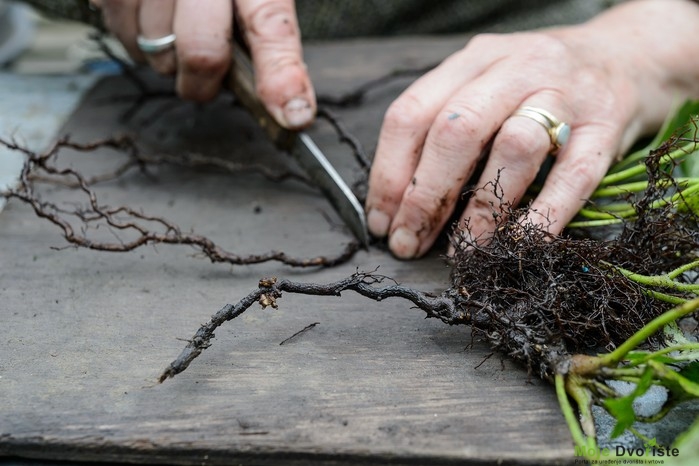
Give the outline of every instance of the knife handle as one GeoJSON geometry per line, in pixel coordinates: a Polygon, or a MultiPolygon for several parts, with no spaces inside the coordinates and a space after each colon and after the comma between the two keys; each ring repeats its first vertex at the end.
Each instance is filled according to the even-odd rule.
{"type": "Polygon", "coordinates": [[[278,148],[288,150],[292,147],[295,137],[295,133],[281,126],[268,111],[256,93],[254,69],[247,46],[238,34],[234,34],[233,49],[233,59],[230,72],[226,78],[226,86],[232,90],[242,104],[256,120],[278,148]]]}

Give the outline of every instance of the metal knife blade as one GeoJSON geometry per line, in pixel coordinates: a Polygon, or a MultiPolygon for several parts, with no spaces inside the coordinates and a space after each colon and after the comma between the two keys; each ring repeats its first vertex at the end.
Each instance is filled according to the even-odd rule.
{"type": "Polygon", "coordinates": [[[254,85],[254,70],[245,45],[238,40],[234,42],[233,63],[225,84],[234,92],[236,96],[258,122],[278,148],[286,150],[296,161],[323,193],[357,239],[366,247],[369,242],[369,238],[364,209],[349,187],[308,134],[302,131],[291,131],[279,125],[266,109],[257,96],[254,85]]]}
{"type": "Polygon", "coordinates": [[[323,193],[358,240],[366,247],[369,242],[369,238],[365,215],[363,207],[349,187],[306,132],[300,132],[295,135],[297,140],[291,150],[291,154],[323,193]]]}

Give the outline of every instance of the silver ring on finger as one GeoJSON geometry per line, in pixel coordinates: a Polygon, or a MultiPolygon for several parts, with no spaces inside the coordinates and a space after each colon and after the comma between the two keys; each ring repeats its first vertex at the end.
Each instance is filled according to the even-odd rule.
{"type": "Polygon", "coordinates": [[[150,54],[156,54],[174,47],[176,37],[174,33],[159,38],[149,39],[139,35],[137,37],[137,46],[142,52],[150,54]]]}
{"type": "Polygon", "coordinates": [[[529,118],[540,124],[547,132],[551,144],[549,154],[554,155],[559,152],[562,147],[568,142],[571,134],[571,128],[569,124],[562,122],[551,113],[541,108],[529,106],[522,106],[515,111],[512,116],[517,116],[529,118]]]}

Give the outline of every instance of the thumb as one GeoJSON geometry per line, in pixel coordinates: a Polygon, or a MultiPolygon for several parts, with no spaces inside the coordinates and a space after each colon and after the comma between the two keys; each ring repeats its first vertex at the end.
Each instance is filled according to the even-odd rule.
{"type": "Polygon", "coordinates": [[[240,0],[236,6],[250,47],[256,75],[256,87],[258,95],[269,111],[282,126],[292,129],[302,128],[312,123],[316,110],[315,94],[303,59],[300,33],[293,0],[240,0]]]}

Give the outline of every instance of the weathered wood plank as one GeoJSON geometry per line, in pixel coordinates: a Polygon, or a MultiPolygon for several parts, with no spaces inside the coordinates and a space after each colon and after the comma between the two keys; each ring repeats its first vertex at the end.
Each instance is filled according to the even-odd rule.
{"type": "MultiPolygon", "coordinates": [[[[426,291],[439,291],[448,284],[448,271],[437,252],[418,262],[400,262],[378,249],[360,253],[350,264],[330,270],[298,271],[272,264],[244,267],[214,265],[185,248],[160,246],[126,254],[50,249],[64,244],[54,227],[36,218],[28,208],[13,202],[0,217],[0,289],[3,338],[0,354],[0,455],[93,461],[163,462],[173,464],[308,464],[364,464],[563,463],[572,460],[572,445],[551,389],[498,355],[484,361],[491,351],[480,342],[471,343],[469,329],[446,327],[397,299],[375,304],[348,292],[339,299],[284,295],[279,310],[253,310],[219,330],[213,344],[186,372],[158,386],[157,375],[176,356],[196,327],[227,302],[234,302],[255,287],[259,278],[270,274],[302,280],[327,282],[349,275],[357,268],[379,272],[426,291]],[[315,321],[320,324],[281,346],[280,342],[315,321]]],[[[312,190],[295,182],[276,184],[255,175],[231,175],[209,171],[157,168],[155,180],[135,173],[100,187],[103,202],[141,207],[215,239],[225,247],[241,253],[279,249],[300,256],[334,253],[350,238],[328,223],[321,210],[337,221],[325,200],[312,190]]],[[[227,100],[201,111],[188,104],[171,110],[150,127],[143,121],[161,108],[156,101],[139,113],[130,128],[148,129],[142,140],[169,150],[193,150],[281,162],[242,113],[228,110],[227,100]]],[[[355,42],[309,47],[309,62],[320,92],[338,92],[400,66],[416,66],[440,59],[462,39],[415,41],[355,42]]],[[[84,142],[127,129],[116,121],[123,104],[105,105],[104,97],[131,92],[122,80],[109,80],[96,87],[64,130],[84,142]]],[[[374,92],[366,106],[341,112],[347,126],[372,148],[384,109],[402,86],[393,84],[374,92]]],[[[328,128],[320,124],[313,135],[347,177],[352,179],[350,155],[328,128]]],[[[115,154],[104,151],[98,154],[67,154],[64,159],[93,172],[114,164],[115,154]]]]}

